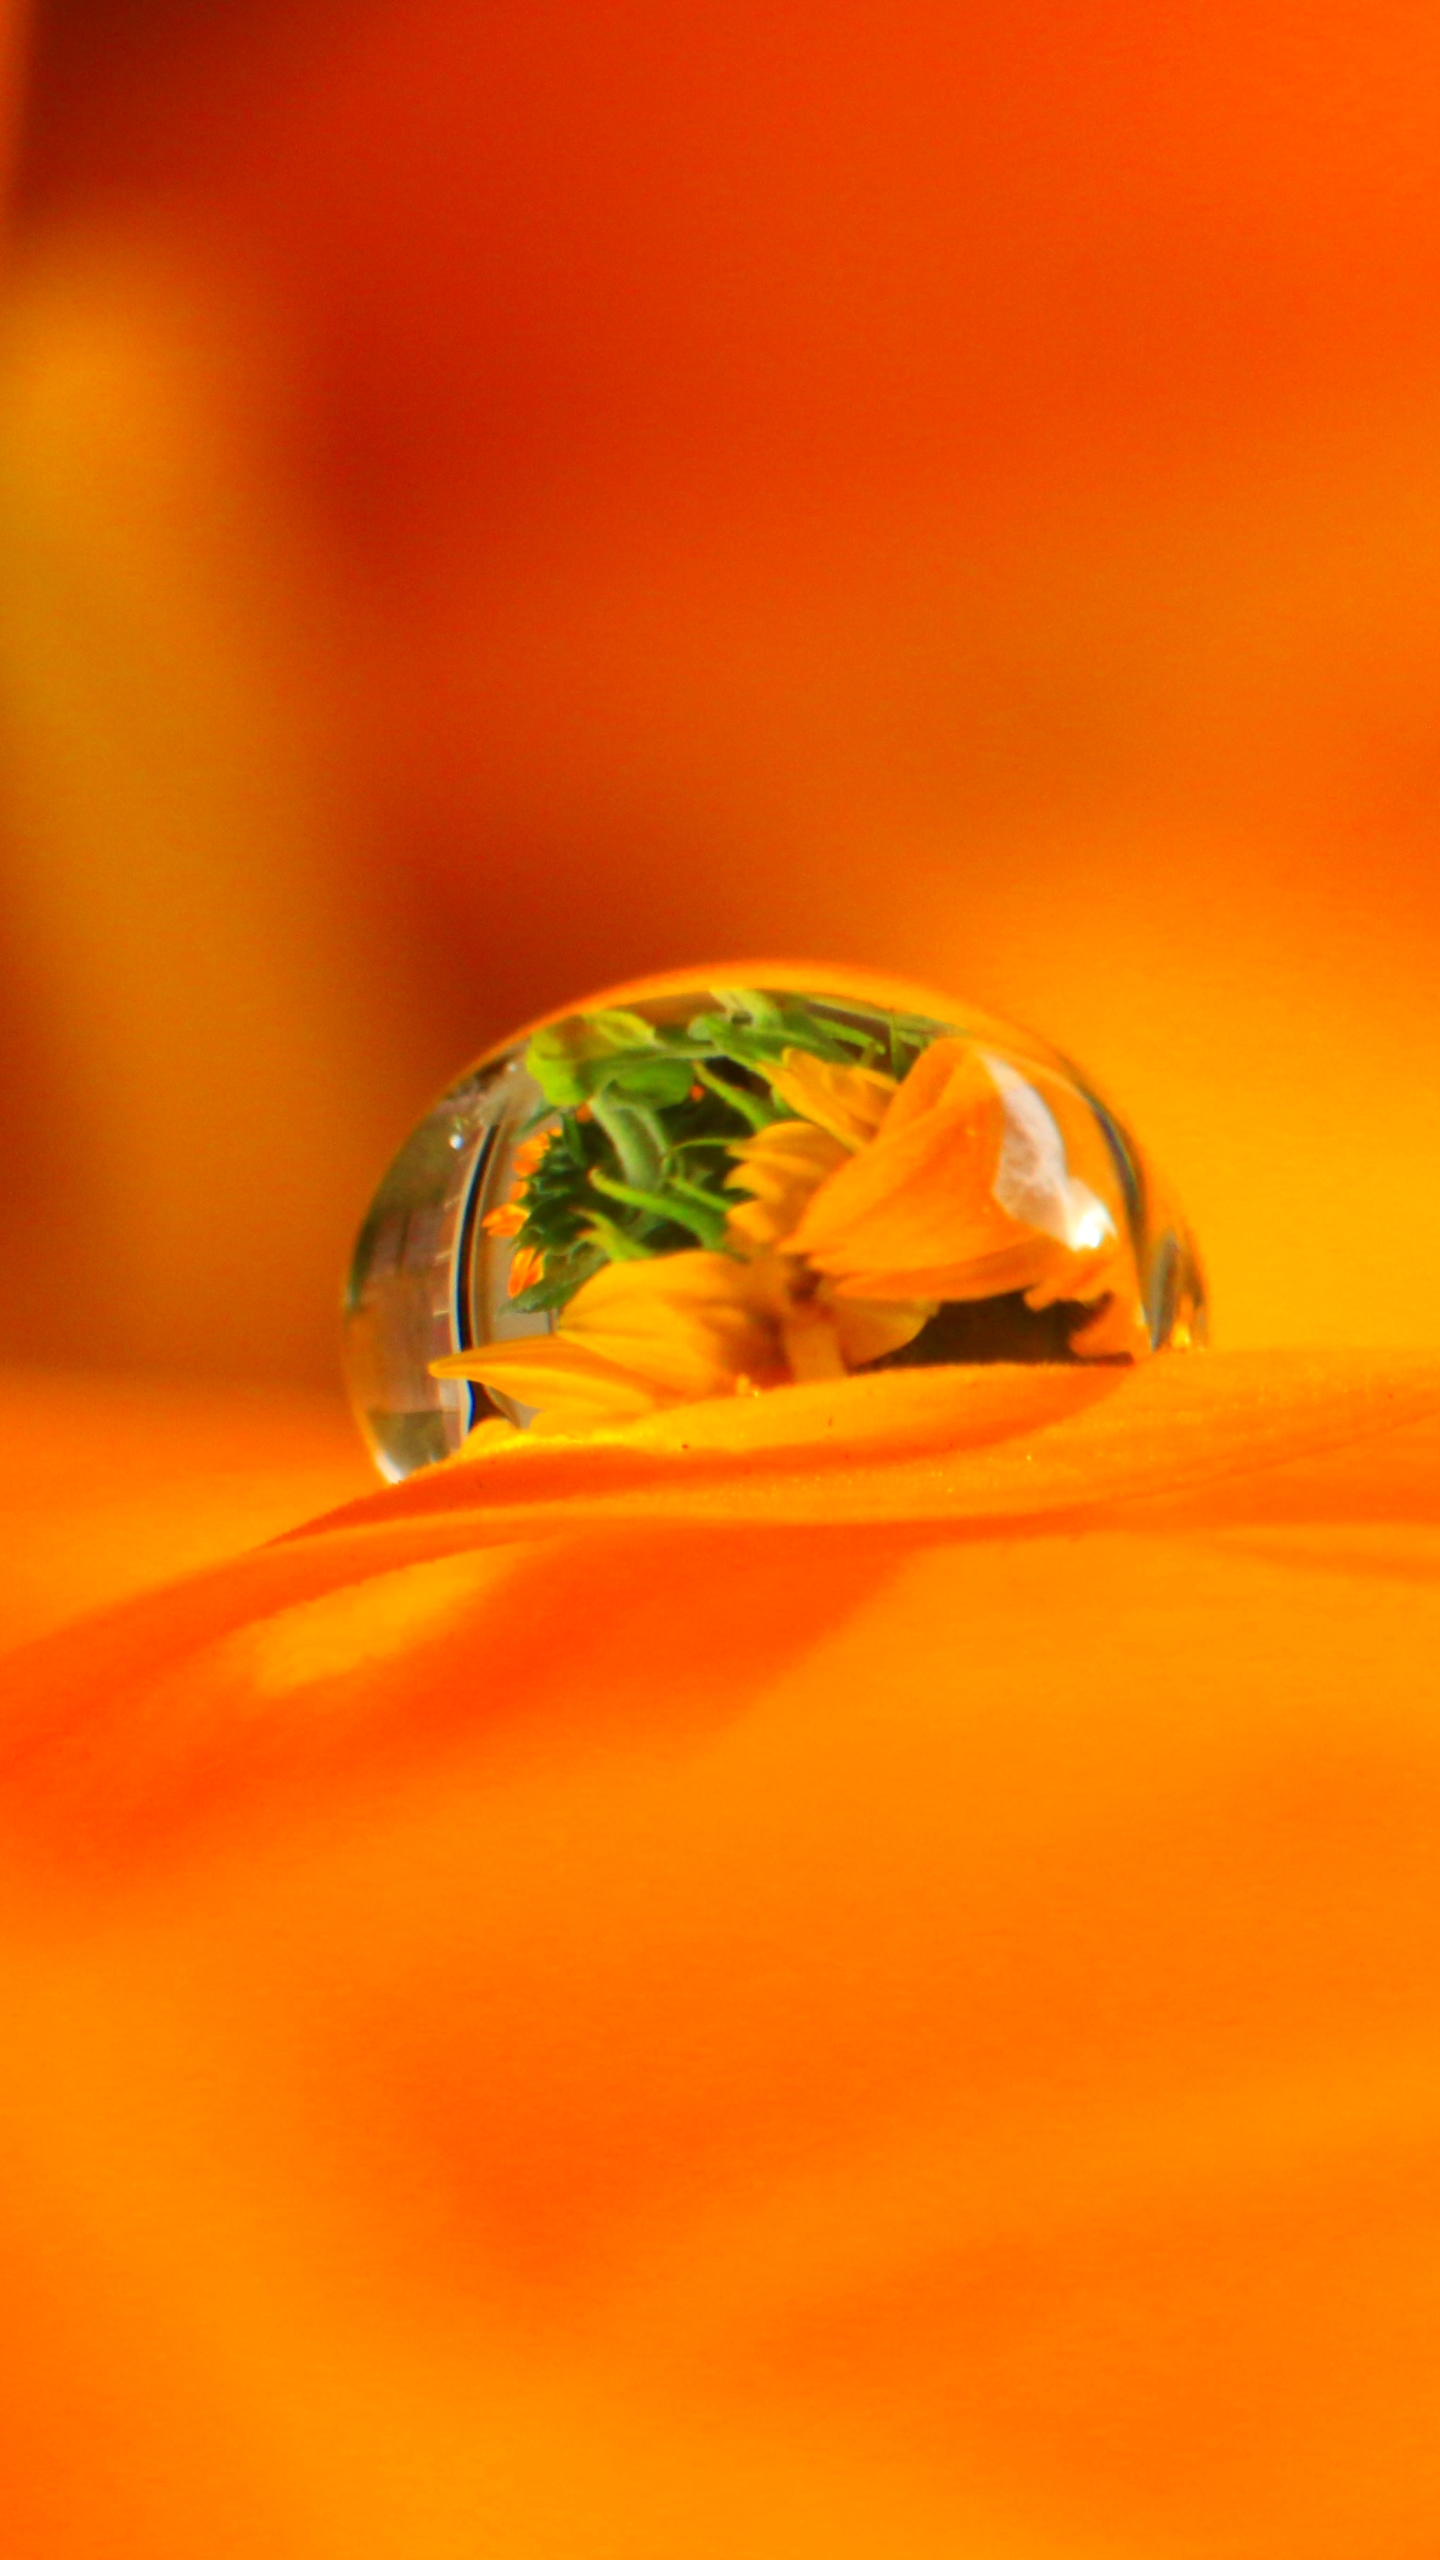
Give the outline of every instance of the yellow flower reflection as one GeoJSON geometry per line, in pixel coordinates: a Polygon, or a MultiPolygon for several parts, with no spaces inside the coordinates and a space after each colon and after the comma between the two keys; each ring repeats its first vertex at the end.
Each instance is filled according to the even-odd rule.
{"type": "MultiPolygon", "coordinates": [[[[469,1378],[536,1412],[535,1430],[569,1434],[628,1422],[671,1405],[847,1374],[907,1345],[942,1305],[1019,1292],[1034,1310],[1065,1300],[1095,1307],[1071,1345],[1083,1357],[1139,1357],[1150,1349],[1129,1242],[1114,1208],[1115,1176],[1099,1129],[1063,1079],[1037,1066],[1024,1073],[963,1038],[938,1037],[902,1079],[788,1048],[768,1074],[773,1092],[794,1114],[731,1144],[727,1187],[745,1195],[728,1215],[723,1250],[682,1251],[609,1264],[579,1288],[548,1335],[482,1346],[435,1363],[436,1375],[469,1378]]],[[[511,1232],[510,1203],[490,1221],[493,1233],[511,1232]]],[[[519,1197],[538,1157],[517,1166],[519,1197]]]]}
{"type": "Polygon", "coordinates": [[[837,1300],[789,1258],[767,1254],[745,1261],[728,1254],[699,1250],[609,1265],[583,1286],[563,1312],[555,1333],[458,1353],[433,1364],[435,1375],[482,1380],[519,1404],[537,1406],[536,1431],[570,1433],[631,1421],[668,1406],[791,1383],[842,1376],[908,1341],[929,1312],[837,1300]]]}
{"type": "Polygon", "coordinates": [[[924,1052],[895,1094],[875,1137],[817,1186],[785,1244],[830,1280],[838,1293],[883,1300],[970,1301],[1019,1290],[1036,1309],[1064,1300],[1111,1304],[1075,1341],[1081,1353],[1139,1356],[1149,1348],[1130,1249],[1096,1182],[1110,1188],[1114,1179],[1089,1113],[1061,1079],[1035,1067],[1023,1077],[1002,1059],[956,1038],[941,1038],[924,1052]],[[1072,1168],[1079,1160],[1093,1176],[1089,1183],[1072,1168]]]}

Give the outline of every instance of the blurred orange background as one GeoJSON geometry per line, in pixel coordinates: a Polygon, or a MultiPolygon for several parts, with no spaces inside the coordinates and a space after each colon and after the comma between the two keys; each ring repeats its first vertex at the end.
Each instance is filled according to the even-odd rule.
{"type": "Polygon", "coordinates": [[[11,1134],[0,1243],[0,1304],[11,1359],[332,1386],[337,1273],[377,1171],[435,1087],[519,1019],[612,977],[700,958],[811,952],[921,973],[1030,1020],[1086,1061],[1170,1168],[1207,1249],[1223,1342],[1430,1340],[1440,1263],[1434,970],[1440,911],[1440,23],[1421,6],[885,5],[574,6],[574,0],[40,0],[29,46],[0,376],[3,1088],[11,1134]]]}
{"type": "Polygon", "coordinates": [[[24,60],[0,343],[0,1307],[0,1636],[216,1557],[230,1562],[7,1664],[0,1781],[4,2132],[0,2543],[19,2560],[457,2560],[891,2553],[913,2560],[1413,2560],[1436,2546],[1440,2353],[1435,1364],[1243,1357],[1243,1345],[1435,1343],[1440,677],[1440,19],[1416,6],[941,5],[608,0],[37,0],[24,60]],[[1087,1061],[1170,1168],[1209,1254],[1224,1358],[1146,1364],[1113,1438],[959,1450],[927,1511],[877,1466],[866,1517],[744,1515],[511,1513],[463,1469],[335,1529],[234,1556],[368,1481],[334,1391],[338,1272],[378,1170],[435,1087],[516,1021],[610,978],[757,950],[897,968],[1022,1015],[1087,1061]]]}

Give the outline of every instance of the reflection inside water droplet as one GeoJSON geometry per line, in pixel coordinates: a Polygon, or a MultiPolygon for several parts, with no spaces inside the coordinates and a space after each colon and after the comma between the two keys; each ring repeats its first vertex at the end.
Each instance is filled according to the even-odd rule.
{"type": "Polygon", "coordinates": [[[353,1394],[380,1467],[393,1479],[454,1453],[478,1425],[576,1436],[716,1395],[757,1394],[882,1368],[943,1363],[1132,1361],[1203,1337],[1203,1293],[1191,1242],[1151,1165],[1077,1071],[1033,1036],[957,1004],[931,1014],[884,1007],[844,992],[729,986],[716,976],[617,1001],[601,997],[481,1060],[420,1123],[382,1182],[357,1244],[347,1296],[347,1358],[353,1394]]]}

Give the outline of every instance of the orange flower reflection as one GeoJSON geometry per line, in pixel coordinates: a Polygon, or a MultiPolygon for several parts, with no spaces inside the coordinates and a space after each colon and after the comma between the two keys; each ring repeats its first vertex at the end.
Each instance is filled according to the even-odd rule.
{"type": "MultiPolygon", "coordinates": [[[[788,1047],[769,1074],[773,1091],[797,1113],[730,1144],[729,1185],[751,1195],[727,1220],[727,1252],[693,1251],[611,1263],[577,1289],[549,1336],[485,1344],[436,1361],[435,1375],[472,1379],[534,1408],[540,1431],[572,1433],[726,1393],[845,1375],[906,1346],[942,1304],[1021,1290],[1034,1309],[1068,1298],[1097,1309],[1073,1342],[1081,1357],[1142,1356],[1151,1348],[1121,1209],[1109,1205],[1116,1179],[1087,1108],[1059,1076],[1036,1067],[1025,1075],[968,1039],[937,1038],[902,1079],[788,1047]]],[[[541,1136],[516,1154],[517,1188],[485,1222],[495,1235],[516,1234],[525,1221],[525,1188],[549,1141],[541,1136]]],[[[519,1278],[511,1271],[512,1296],[539,1272],[529,1252],[519,1278]]],[[[482,1423],[476,1448],[494,1445],[494,1423],[482,1423]]]]}

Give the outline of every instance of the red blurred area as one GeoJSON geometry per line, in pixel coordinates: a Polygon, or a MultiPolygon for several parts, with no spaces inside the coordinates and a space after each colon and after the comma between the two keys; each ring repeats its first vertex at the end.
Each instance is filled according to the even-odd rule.
{"type": "Polygon", "coordinates": [[[634,970],[770,949],[919,970],[1036,1021],[1107,1081],[1172,1170],[1210,1252],[1223,1339],[1417,1341],[1431,1333],[1440,1226],[1422,1177],[1440,1096],[1433,1035],[1440,611],[1440,28],[1421,8],[884,7],[457,6],[457,0],[51,4],[36,27],[0,423],[12,567],[3,648],[11,748],[5,903],[22,1147],[4,1241],[12,1337],[25,1355],[314,1378],[328,1374],[333,1277],[373,1173],[435,1084],[524,1015],[634,970]]]}

